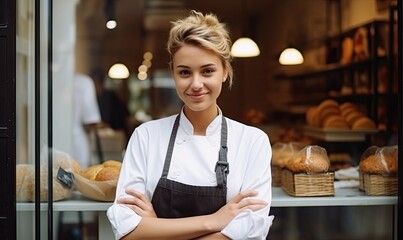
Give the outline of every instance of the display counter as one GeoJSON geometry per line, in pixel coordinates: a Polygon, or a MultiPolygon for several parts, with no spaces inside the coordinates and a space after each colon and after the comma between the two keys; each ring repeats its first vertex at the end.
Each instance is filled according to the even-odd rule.
{"type": "MultiPolygon", "coordinates": [[[[291,196],[286,193],[279,187],[274,187],[272,193],[273,194],[271,206],[274,208],[279,207],[308,207],[345,206],[374,206],[378,205],[387,206],[393,206],[395,212],[397,208],[398,196],[367,196],[364,192],[360,191],[356,188],[347,188],[335,189],[335,196],[321,197],[297,197],[291,196]]],[[[62,211],[90,211],[98,213],[99,231],[99,240],[108,239],[113,239],[113,233],[105,213],[108,208],[113,203],[109,202],[99,202],[90,200],[85,198],[78,193],[74,193],[70,199],[53,203],[53,211],[57,212],[62,211]]],[[[34,203],[17,203],[17,212],[32,212],[36,209],[34,203]]],[[[47,211],[48,208],[46,203],[41,203],[41,211],[47,211]]],[[[397,223],[396,219],[393,220],[395,226],[397,223]]]]}

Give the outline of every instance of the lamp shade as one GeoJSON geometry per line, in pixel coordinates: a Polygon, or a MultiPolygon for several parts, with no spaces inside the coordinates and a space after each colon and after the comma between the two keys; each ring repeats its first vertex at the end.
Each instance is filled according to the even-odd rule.
{"type": "Polygon", "coordinates": [[[234,57],[254,57],[259,55],[260,53],[259,47],[258,46],[252,39],[248,38],[239,38],[238,40],[233,43],[231,50],[231,55],[234,57]]]}
{"type": "Polygon", "coordinates": [[[283,65],[295,65],[302,64],[304,61],[304,59],[301,53],[301,52],[294,48],[287,48],[281,52],[279,59],[279,63],[283,65]]]}
{"type": "Polygon", "coordinates": [[[112,65],[108,72],[108,76],[112,79],[125,79],[129,77],[129,71],[127,67],[124,64],[120,63],[114,63],[116,64],[112,65]]]}

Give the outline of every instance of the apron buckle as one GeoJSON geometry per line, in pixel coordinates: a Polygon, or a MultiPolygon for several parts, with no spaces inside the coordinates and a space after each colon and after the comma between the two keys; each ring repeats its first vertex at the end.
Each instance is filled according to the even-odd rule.
{"type": "Polygon", "coordinates": [[[216,171],[218,167],[220,167],[222,172],[226,173],[227,175],[229,172],[229,165],[227,161],[224,161],[218,160],[215,167],[215,169],[216,171]]]}

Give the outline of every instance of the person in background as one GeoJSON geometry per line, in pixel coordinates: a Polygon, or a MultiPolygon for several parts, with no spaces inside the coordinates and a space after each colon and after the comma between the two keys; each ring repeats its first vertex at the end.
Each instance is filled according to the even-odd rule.
{"type": "Polygon", "coordinates": [[[125,140],[126,144],[129,137],[130,131],[128,124],[128,119],[130,115],[126,102],[119,98],[118,94],[113,90],[109,89],[105,87],[105,76],[101,70],[94,70],[91,75],[93,80],[94,80],[97,100],[100,111],[102,122],[107,126],[115,130],[120,130],[124,131],[125,135],[125,140]]]}
{"type": "Polygon", "coordinates": [[[100,113],[97,101],[94,83],[92,79],[89,76],[77,73],[74,77],[73,88],[73,150],[72,157],[77,160],[82,168],[86,168],[91,165],[89,135],[93,131],[97,128],[97,126],[101,121],[100,113]]]}
{"type": "Polygon", "coordinates": [[[233,75],[230,52],[231,42],[225,25],[219,21],[216,15],[192,11],[188,17],[174,22],[170,32],[167,48],[171,57],[170,64],[177,93],[184,104],[180,114],[146,122],[135,129],[128,143],[116,191],[116,199],[107,212],[116,239],[266,239],[270,227],[274,217],[269,215],[272,196],[271,181],[271,149],[268,136],[260,129],[240,123],[224,116],[217,103],[224,82],[228,81],[231,87],[233,75]]]}

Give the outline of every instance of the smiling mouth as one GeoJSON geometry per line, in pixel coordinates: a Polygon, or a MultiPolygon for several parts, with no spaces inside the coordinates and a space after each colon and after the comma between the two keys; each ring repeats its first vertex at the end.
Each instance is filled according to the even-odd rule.
{"type": "Polygon", "coordinates": [[[209,93],[199,93],[197,94],[187,94],[187,96],[193,99],[200,99],[207,95],[209,93]]]}

